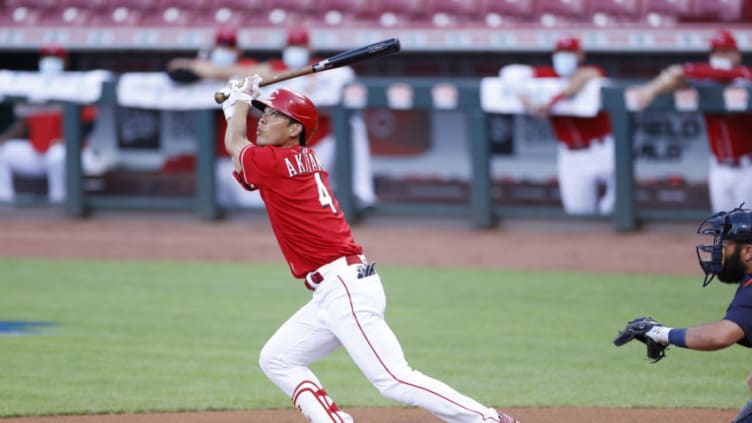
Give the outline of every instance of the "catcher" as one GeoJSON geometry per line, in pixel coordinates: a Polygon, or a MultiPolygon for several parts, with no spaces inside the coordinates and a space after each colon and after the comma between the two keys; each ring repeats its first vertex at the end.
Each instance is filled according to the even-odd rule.
{"type": "MultiPolygon", "coordinates": [[[[700,325],[682,328],[674,328],[668,327],[649,317],[641,317],[630,321],[614,340],[615,346],[621,346],[634,339],[646,344],[648,357],[655,363],[665,356],[665,349],[670,345],[696,350],[711,351],[727,348],[735,343],[752,349],[752,209],[742,209],[743,205],[728,212],[719,212],[704,220],[698,230],[698,234],[714,236],[712,244],[701,244],[696,247],[699,263],[705,274],[703,287],[707,286],[716,276],[723,283],[739,285],[723,320],[700,325]]],[[[733,421],[752,423],[752,399],[733,421]]]]}

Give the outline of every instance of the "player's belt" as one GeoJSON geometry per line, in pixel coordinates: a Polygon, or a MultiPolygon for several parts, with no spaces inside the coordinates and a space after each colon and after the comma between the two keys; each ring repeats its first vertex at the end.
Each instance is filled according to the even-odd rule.
{"type": "Polygon", "coordinates": [[[716,159],[717,163],[724,166],[736,168],[742,166],[748,166],[752,164],[752,154],[749,154],[738,157],[739,158],[716,159]]]}
{"type": "Polygon", "coordinates": [[[605,137],[597,137],[599,138],[594,138],[590,140],[585,143],[578,144],[576,145],[572,145],[565,143],[566,148],[570,151],[574,151],[585,150],[589,148],[594,144],[600,144],[605,142],[605,137]]]}
{"type": "Polygon", "coordinates": [[[305,276],[304,283],[309,290],[314,290],[324,281],[324,277],[322,273],[326,273],[328,267],[345,266],[349,266],[359,264],[367,264],[367,262],[362,255],[350,255],[335,260],[319,268],[315,271],[309,273],[305,276]]]}

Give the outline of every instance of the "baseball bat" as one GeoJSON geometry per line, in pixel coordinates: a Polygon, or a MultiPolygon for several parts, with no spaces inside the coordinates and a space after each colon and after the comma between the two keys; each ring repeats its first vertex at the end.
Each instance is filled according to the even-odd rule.
{"type": "MultiPolygon", "coordinates": [[[[312,65],[278,74],[271,78],[263,81],[259,84],[261,87],[291,79],[301,76],[345,66],[362,61],[380,57],[399,52],[401,48],[398,38],[392,38],[364,46],[345,51],[336,55],[322,60],[312,65]]],[[[229,97],[223,91],[215,92],[214,98],[217,105],[222,103],[229,97]]]]}

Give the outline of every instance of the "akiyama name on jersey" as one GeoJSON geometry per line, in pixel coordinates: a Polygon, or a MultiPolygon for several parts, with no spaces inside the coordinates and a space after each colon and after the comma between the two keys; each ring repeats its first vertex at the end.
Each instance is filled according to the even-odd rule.
{"type": "Polygon", "coordinates": [[[302,152],[294,155],[294,161],[289,157],[285,157],[284,161],[288,171],[290,178],[300,174],[311,173],[317,171],[323,171],[324,169],[323,165],[315,154],[306,149],[302,152]]]}

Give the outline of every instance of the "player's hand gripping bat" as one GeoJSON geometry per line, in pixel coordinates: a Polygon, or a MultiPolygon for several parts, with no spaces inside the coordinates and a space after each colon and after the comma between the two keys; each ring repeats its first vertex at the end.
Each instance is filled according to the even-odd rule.
{"type": "MultiPolygon", "coordinates": [[[[399,52],[401,48],[398,38],[392,38],[365,46],[352,49],[322,60],[312,65],[282,73],[260,83],[261,87],[269,85],[301,76],[345,66],[362,61],[380,57],[399,52]]],[[[225,93],[220,91],[215,93],[214,97],[216,104],[222,104],[229,96],[225,93]]]]}

